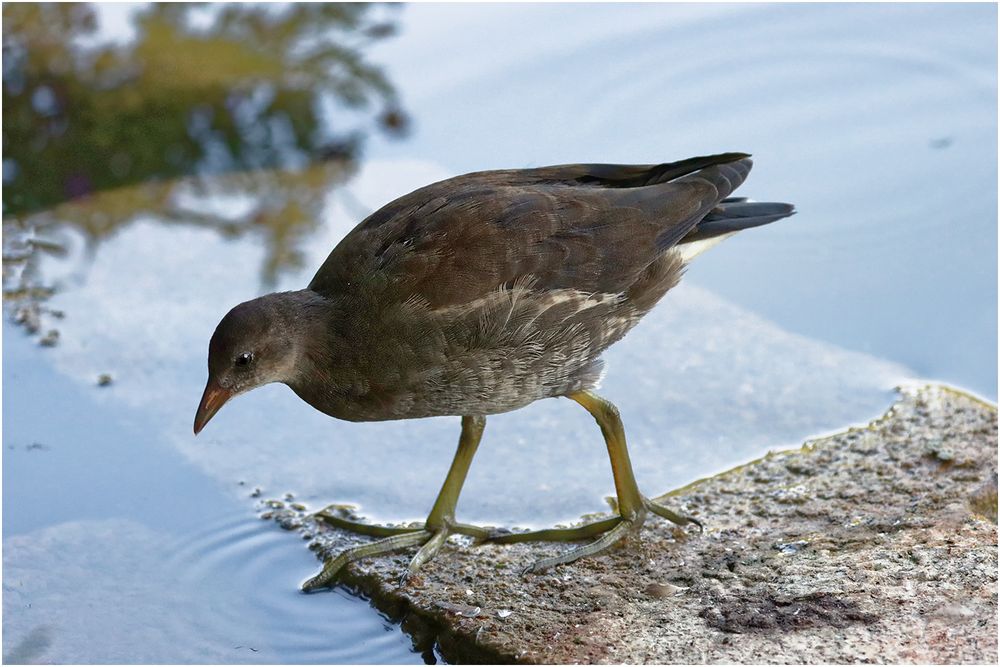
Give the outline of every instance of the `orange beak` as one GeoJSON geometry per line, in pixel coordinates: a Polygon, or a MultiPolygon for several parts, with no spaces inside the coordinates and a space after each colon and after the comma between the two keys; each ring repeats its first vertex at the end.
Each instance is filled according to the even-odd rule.
{"type": "Polygon", "coordinates": [[[197,435],[204,427],[208,422],[232,396],[232,392],[222,387],[209,378],[194,420],[194,434],[197,435]]]}

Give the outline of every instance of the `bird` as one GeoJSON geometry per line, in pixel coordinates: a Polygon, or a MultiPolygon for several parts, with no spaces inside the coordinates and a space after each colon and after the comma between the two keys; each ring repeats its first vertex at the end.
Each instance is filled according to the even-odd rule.
{"type": "Polygon", "coordinates": [[[267,383],[283,383],[313,408],[337,419],[359,422],[451,416],[461,417],[459,444],[446,479],[422,527],[376,526],[323,510],[316,515],[335,526],[382,539],[350,548],[326,559],[322,571],[302,584],[306,591],[332,587],[347,563],[416,546],[406,571],[409,576],[431,559],[454,533],[496,543],[531,541],[592,541],[534,563],[527,571],[538,572],[606,551],[639,529],[651,513],[683,526],[702,524],[642,495],[635,480],[619,409],[595,391],[603,375],[602,352],[626,335],[680,279],[691,258],[739,231],[771,223],[796,213],[793,205],[730,196],[747,178],[753,164],[748,153],[731,152],[657,164],[578,164],[474,172],[428,185],[394,200],[365,218],[336,245],[305,289],[267,294],[237,305],[222,318],[208,344],[208,379],[193,422],[196,436],[228,400],[267,383]],[[607,446],[617,498],[615,516],[576,527],[514,532],[462,523],[455,518],[459,494],[490,415],[514,411],[540,399],[570,398],[594,416],[607,446]]]}

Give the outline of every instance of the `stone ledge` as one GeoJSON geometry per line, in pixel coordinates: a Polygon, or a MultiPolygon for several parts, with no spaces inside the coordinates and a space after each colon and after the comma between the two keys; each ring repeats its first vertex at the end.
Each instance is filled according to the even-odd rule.
{"type": "MultiPolygon", "coordinates": [[[[646,522],[641,537],[607,555],[580,561],[540,575],[519,575],[529,563],[567,547],[555,544],[451,545],[402,589],[397,584],[411,553],[374,559],[350,565],[344,581],[402,624],[423,651],[437,650],[451,662],[602,663],[850,663],[997,663],[997,407],[943,386],[905,390],[897,404],[869,426],[810,441],[798,450],[779,452],[668,494],[660,499],[704,521],[705,533],[681,530],[654,517],[646,522]]],[[[316,524],[300,508],[271,511],[273,518],[310,536],[310,547],[322,556],[364,539],[316,524]]]]}

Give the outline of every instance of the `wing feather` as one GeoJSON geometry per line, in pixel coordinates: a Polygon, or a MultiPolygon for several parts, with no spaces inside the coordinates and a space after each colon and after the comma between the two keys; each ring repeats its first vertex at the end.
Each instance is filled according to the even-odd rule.
{"type": "Polygon", "coordinates": [[[752,164],[745,154],[733,153],[658,165],[566,165],[536,169],[473,173],[433,184],[394,201],[368,217],[341,241],[319,270],[308,287],[327,296],[358,296],[390,305],[417,298],[436,308],[470,302],[517,281],[530,279],[534,290],[574,289],[586,292],[620,293],[626,291],[654,261],[687,234],[744,180],[752,164]]]}

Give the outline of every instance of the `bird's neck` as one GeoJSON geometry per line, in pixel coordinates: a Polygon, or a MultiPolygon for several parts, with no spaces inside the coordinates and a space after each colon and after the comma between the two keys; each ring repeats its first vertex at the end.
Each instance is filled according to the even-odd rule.
{"type": "Polygon", "coordinates": [[[329,356],[329,350],[338,348],[335,340],[337,315],[340,310],[338,304],[308,289],[269,294],[259,298],[277,328],[275,334],[283,339],[286,348],[281,381],[291,386],[299,383],[306,377],[313,375],[317,366],[324,366],[323,359],[329,356]]]}
{"type": "Polygon", "coordinates": [[[361,314],[357,303],[347,300],[323,297],[308,289],[282,294],[283,305],[289,312],[282,317],[295,318],[287,330],[294,330],[296,339],[292,343],[294,358],[294,371],[284,382],[301,398],[320,411],[340,419],[357,420],[362,418],[357,414],[359,397],[369,391],[365,364],[369,362],[370,350],[367,338],[366,314],[361,314]]]}

